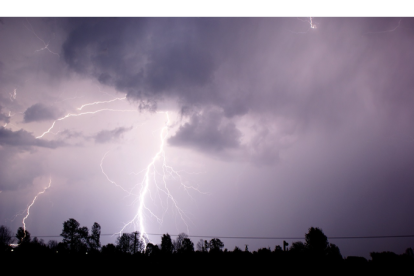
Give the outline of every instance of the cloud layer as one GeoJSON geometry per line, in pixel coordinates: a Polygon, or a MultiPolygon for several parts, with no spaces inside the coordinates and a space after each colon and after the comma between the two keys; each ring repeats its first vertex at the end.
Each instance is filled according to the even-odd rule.
{"type": "MultiPolygon", "coordinates": [[[[222,117],[231,118],[248,114],[285,118],[296,123],[298,129],[319,127],[335,129],[352,122],[358,114],[380,117],[391,111],[406,117],[414,115],[411,107],[414,102],[414,97],[411,92],[414,57],[409,54],[414,41],[408,28],[412,22],[407,18],[398,33],[386,32],[400,22],[395,19],[374,19],[322,18],[316,20],[317,30],[311,30],[305,19],[285,18],[169,18],[162,19],[140,18],[102,19],[70,19],[67,26],[69,34],[63,46],[64,60],[75,72],[95,78],[102,83],[128,93],[128,98],[153,103],[167,99],[173,99],[192,112],[186,114],[190,119],[170,141],[176,145],[196,145],[201,148],[207,143],[195,134],[195,129],[201,130],[199,115],[212,106],[222,110],[218,113],[222,117]],[[399,39],[391,39],[398,35],[399,39]]],[[[231,138],[219,140],[224,144],[212,147],[217,149],[237,144],[231,138]]],[[[211,144],[217,143],[217,135],[211,134],[211,144]]],[[[238,125],[234,125],[231,132],[236,133],[238,125]]],[[[211,118],[206,120],[223,120],[211,118]]]]}
{"type": "Polygon", "coordinates": [[[27,108],[27,109],[24,113],[24,121],[27,123],[41,121],[45,121],[58,119],[58,118],[63,114],[56,109],[56,108],[41,103],[37,103],[27,108]]]}

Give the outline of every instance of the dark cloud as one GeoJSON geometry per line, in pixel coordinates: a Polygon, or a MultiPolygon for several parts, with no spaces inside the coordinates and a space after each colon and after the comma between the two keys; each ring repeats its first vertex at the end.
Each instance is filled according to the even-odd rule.
{"type": "Polygon", "coordinates": [[[13,131],[9,129],[3,128],[5,127],[0,127],[0,146],[7,146],[18,147],[22,148],[34,146],[48,148],[55,148],[66,145],[60,141],[49,141],[41,139],[37,139],[30,133],[22,129],[18,131],[13,131]]]}
{"type": "Polygon", "coordinates": [[[70,67],[79,73],[94,77],[101,82],[126,92],[131,99],[150,99],[155,101],[165,98],[177,99],[184,105],[195,105],[201,107],[207,104],[213,104],[222,108],[227,117],[254,112],[270,111],[278,115],[291,116],[306,123],[312,120],[324,121],[329,124],[338,124],[349,111],[349,104],[356,96],[354,87],[366,85],[379,97],[389,97],[390,89],[394,89],[393,96],[394,100],[406,98],[413,100],[406,88],[413,81],[409,78],[414,58],[408,51],[413,45],[413,38],[407,29],[411,23],[404,19],[398,33],[383,33],[379,31],[390,29],[398,24],[398,19],[334,18],[319,18],[314,20],[319,28],[311,30],[305,19],[287,18],[165,18],[107,18],[103,19],[72,19],[68,24],[69,35],[63,45],[64,59],[70,67]],[[407,71],[390,70],[402,64],[408,65],[407,71]],[[397,47],[404,47],[405,51],[391,51],[397,47]],[[393,36],[400,35],[400,40],[389,40],[393,36]],[[385,68],[379,64],[389,63],[391,67],[385,68]],[[367,35],[374,31],[379,34],[367,35]]]}
{"type": "Polygon", "coordinates": [[[121,138],[122,134],[131,130],[132,128],[133,127],[127,128],[123,127],[119,127],[112,130],[105,130],[101,131],[95,135],[93,137],[96,143],[105,143],[115,141],[121,138]]]}
{"type": "Polygon", "coordinates": [[[82,132],[76,131],[70,131],[72,130],[65,129],[65,130],[58,132],[59,137],[60,137],[65,140],[68,139],[81,137],[84,138],[84,136],[82,132]]]}
{"type": "MultiPolygon", "coordinates": [[[[156,109],[158,101],[165,99],[178,101],[181,106],[201,112],[210,105],[222,111],[219,115],[231,119],[248,114],[258,114],[295,121],[297,131],[310,130],[318,128],[333,131],[354,121],[357,114],[367,113],[367,99],[373,99],[375,112],[394,114],[405,117],[414,116],[414,95],[411,91],[413,84],[414,57],[411,50],[414,46],[414,36],[410,28],[414,25],[410,19],[387,18],[314,18],[317,29],[310,29],[308,19],[286,18],[106,18],[102,19],[77,19],[69,20],[66,27],[69,34],[63,46],[64,61],[76,72],[96,79],[102,83],[127,93],[128,98],[140,101],[140,108],[156,109]]],[[[197,118],[182,127],[171,143],[178,145],[201,143],[197,148],[202,148],[206,142],[202,139],[194,139],[197,135],[197,129],[203,128],[197,118]]],[[[224,143],[220,148],[224,148],[233,143],[223,139],[212,139],[224,143]]],[[[270,147],[267,152],[278,152],[270,147]]]]}
{"type": "MultiPolygon", "coordinates": [[[[218,103],[221,95],[211,86],[215,77],[215,72],[223,59],[229,59],[229,53],[239,52],[240,47],[233,48],[238,41],[231,42],[236,38],[241,38],[243,28],[252,29],[247,25],[257,25],[258,20],[223,19],[167,18],[161,19],[139,18],[96,19],[71,20],[69,25],[70,33],[63,47],[65,61],[71,68],[80,73],[95,77],[102,83],[113,86],[120,90],[128,92],[128,97],[135,99],[159,99],[167,97],[194,104],[214,101],[218,103]]],[[[254,32],[250,32],[249,36],[254,36],[254,32]]]]}
{"type": "Polygon", "coordinates": [[[239,147],[240,143],[241,132],[236,127],[234,123],[230,122],[225,122],[221,113],[217,111],[203,111],[205,112],[193,114],[190,118],[190,122],[186,123],[180,127],[175,135],[168,140],[171,145],[178,146],[183,146],[194,147],[203,151],[221,151],[226,149],[239,147]]]}
{"type": "Polygon", "coordinates": [[[36,103],[28,108],[27,109],[24,113],[24,120],[26,123],[40,121],[54,120],[58,118],[62,114],[57,108],[40,103],[36,103]]]}

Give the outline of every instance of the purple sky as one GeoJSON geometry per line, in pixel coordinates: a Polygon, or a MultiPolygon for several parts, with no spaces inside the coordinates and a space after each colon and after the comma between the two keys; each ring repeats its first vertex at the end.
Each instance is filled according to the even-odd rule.
{"type": "MultiPolygon", "coordinates": [[[[0,23],[0,223],[15,231],[20,227],[28,204],[52,180],[52,185],[32,206],[25,224],[33,236],[60,235],[63,221],[74,218],[89,229],[96,220],[102,227],[102,233],[116,233],[136,215],[140,202],[139,193],[146,168],[160,147],[160,133],[166,125],[166,111],[170,118],[165,148],[166,162],[181,174],[181,179],[167,174],[165,187],[162,181],[162,160],[158,158],[145,201],[144,223],[146,232],[216,236],[303,237],[309,227],[320,227],[328,237],[339,236],[399,235],[414,234],[412,218],[414,186],[414,18],[312,18],[313,29],[309,18],[2,18],[0,23]],[[51,132],[38,139],[58,119],[70,114],[101,110],[110,109],[93,114],[69,117],[56,122],[51,132]],[[83,104],[111,100],[115,101],[78,108],[83,104]],[[122,189],[130,190],[136,185],[131,196],[122,189]]],[[[370,240],[329,240],[339,246],[343,255],[369,256],[372,251],[393,251],[399,254],[413,245],[414,239],[374,239],[370,240]]],[[[249,244],[250,250],[283,244],[277,240],[223,240],[228,249],[249,244]]],[[[102,237],[102,243],[113,242],[116,237],[102,237]]],[[[158,236],[149,236],[154,243],[161,242],[158,236]]],[[[128,225],[124,231],[134,231],[133,225],[128,225]]]]}

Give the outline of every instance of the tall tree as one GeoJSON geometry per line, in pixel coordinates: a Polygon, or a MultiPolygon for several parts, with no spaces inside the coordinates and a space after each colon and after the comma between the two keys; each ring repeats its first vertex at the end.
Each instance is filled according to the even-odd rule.
{"type": "Polygon", "coordinates": [[[175,241],[173,241],[174,251],[176,252],[180,251],[183,245],[184,240],[189,237],[188,236],[188,235],[184,233],[180,233],[177,237],[175,241]]]}
{"type": "Polygon", "coordinates": [[[78,231],[80,241],[78,244],[78,251],[86,251],[88,247],[89,236],[88,233],[89,232],[87,227],[80,227],[78,231]]]}
{"type": "Polygon", "coordinates": [[[162,236],[161,243],[161,250],[163,253],[170,254],[172,253],[174,248],[173,247],[172,241],[170,235],[167,233],[162,236]]]}
{"type": "Polygon", "coordinates": [[[117,237],[117,241],[116,242],[117,248],[120,252],[127,253],[131,253],[133,254],[138,253],[142,253],[145,249],[145,243],[149,242],[147,238],[143,237],[141,237],[140,232],[136,231],[137,232],[129,233],[124,233],[120,236],[117,237]]]}
{"type": "Polygon", "coordinates": [[[29,243],[31,240],[31,236],[29,232],[29,231],[23,229],[23,227],[19,227],[15,236],[18,240],[18,244],[27,243],[29,243]]]}
{"type": "Polygon", "coordinates": [[[210,248],[210,243],[206,240],[204,240],[204,252],[209,252],[210,248]]]}
{"type": "Polygon", "coordinates": [[[123,234],[117,237],[116,246],[119,251],[123,253],[131,253],[132,241],[131,243],[132,238],[130,234],[126,233],[123,233],[123,234]]]}
{"type": "Polygon", "coordinates": [[[321,229],[312,227],[309,229],[307,234],[305,234],[305,245],[306,247],[313,256],[315,256],[319,257],[324,256],[328,246],[328,241],[327,237],[323,232],[321,229]]]}
{"type": "Polygon", "coordinates": [[[145,249],[145,244],[149,244],[149,240],[144,236],[141,237],[141,235],[139,231],[134,231],[136,232],[131,233],[132,248],[131,252],[134,254],[140,252],[138,253],[143,253],[146,248],[145,249]]]}
{"type": "Polygon", "coordinates": [[[148,256],[157,256],[159,254],[160,250],[158,246],[159,245],[155,245],[151,243],[148,243],[146,248],[145,253],[148,256]]]}
{"type": "Polygon", "coordinates": [[[8,247],[13,241],[13,238],[11,230],[5,226],[1,225],[0,228],[0,251],[2,251],[8,247]]]}
{"type": "Polygon", "coordinates": [[[194,245],[192,241],[188,238],[184,238],[184,239],[181,244],[181,247],[178,252],[187,254],[195,252],[194,251],[194,245]]]}
{"type": "Polygon", "coordinates": [[[93,251],[97,251],[100,249],[101,245],[100,241],[101,227],[97,222],[95,222],[92,227],[90,237],[89,235],[88,242],[89,248],[93,251]]]}
{"type": "Polygon", "coordinates": [[[87,251],[88,229],[87,227],[80,227],[80,225],[75,219],[71,218],[69,220],[64,222],[63,225],[63,229],[61,234],[60,234],[63,238],[63,243],[67,245],[72,253],[87,251]]]}
{"type": "Polygon", "coordinates": [[[214,238],[212,239],[211,239],[209,244],[210,248],[210,252],[220,252],[223,247],[224,247],[224,243],[219,239],[218,238],[214,238]]]}
{"type": "Polygon", "coordinates": [[[196,246],[197,250],[198,251],[202,252],[206,252],[206,250],[204,246],[204,240],[202,239],[200,239],[197,244],[196,246]]]}

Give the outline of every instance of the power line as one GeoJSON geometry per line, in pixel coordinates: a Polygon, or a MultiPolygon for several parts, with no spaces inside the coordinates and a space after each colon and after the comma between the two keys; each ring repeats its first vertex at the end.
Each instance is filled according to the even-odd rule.
{"type": "MultiPolygon", "coordinates": [[[[195,235],[188,235],[188,237],[193,238],[209,238],[232,239],[240,239],[263,240],[288,240],[297,239],[302,240],[306,238],[302,237],[265,237],[243,236],[217,236],[195,235]]],[[[340,236],[326,237],[331,240],[336,239],[374,239],[397,238],[414,238],[414,235],[384,235],[380,236],[340,236]]],[[[35,236],[41,238],[61,238],[61,236],[51,235],[47,236],[35,236]]],[[[165,234],[151,233],[146,233],[147,235],[154,236],[161,236],[165,234]]],[[[113,234],[101,234],[101,236],[115,236],[120,233],[115,233],[113,234]]],[[[172,237],[178,236],[178,234],[171,234],[172,237]]],[[[36,235],[31,235],[34,236],[36,235]]]]}

